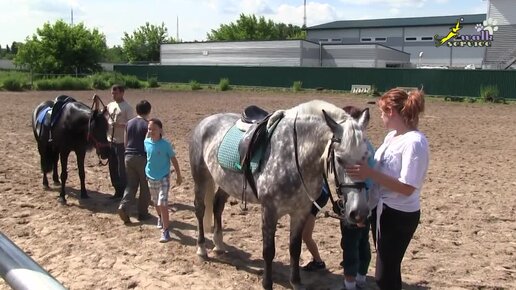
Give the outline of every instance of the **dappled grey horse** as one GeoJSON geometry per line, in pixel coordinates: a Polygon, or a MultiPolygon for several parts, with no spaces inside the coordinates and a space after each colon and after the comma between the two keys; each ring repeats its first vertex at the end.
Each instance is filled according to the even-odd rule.
{"type": "Polygon", "coordinates": [[[272,289],[272,262],[275,255],[275,234],[278,220],[287,213],[290,217],[290,282],[295,289],[303,289],[299,272],[299,259],[301,250],[302,230],[306,218],[309,213],[312,203],[320,194],[323,182],[327,157],[331,155],[335,162],[333,167],[336,180],[343,183],[337,185],[337,191],[344,196],[346,203],[341,217],[351,223],[358,223],[365,220],[369,212],[365,195],[359,188],[349,185],[353,183],[345,173],[344,167],[353,164],[367,156],[367,150],[364,131],[369,119],[369,112],[365,109],[357,122],[341,109],[330,103],[316,100],[298,105],[290,109],[277,111],[273,113],[267,124],[269,129],[275,124],[275,129],[265,150],[261,161],[259,170],[253,173],[257,191],[257,198],[249,186],[244,189],[242,174],[222,167],[219,163],[217,157],[219,146],[228,131],[240,117],[238,114],[228,113],[211,115],[202,120],[193,131],[189,149],[191,170],[195,185],[195,210],[198,223],[197,255],[207,258],[205,242],[203,217],[214,214],[214,252],[224,252],[221,217],[225,203],[229,195],[255,203],[261,203],[264,270],[262,284],[265,289],[272,289]]]}

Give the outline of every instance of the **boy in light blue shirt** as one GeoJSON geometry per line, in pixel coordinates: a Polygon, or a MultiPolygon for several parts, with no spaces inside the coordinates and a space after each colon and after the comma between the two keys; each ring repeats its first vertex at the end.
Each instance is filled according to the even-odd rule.
{"type": "Polygon", "coordinates": [[[176,185],[178,186],[182,183],[182,179],[179,166],[175,152],[170,142],[162,138],[162,122],[154,118],[148,122],[148,138],[145,139],[144,144],[147,157],[147,161],[145,169],[146,174],[152,201],[153,201],[158,215],[158,228],[162,228],[162,232],[160,242],[166,242],[170,240],[169,225],[168,200],[168,196],[170,185],[170,174],[175,170],[177,176],[176,185]],[[174,170],[171,170],[170,163],[172,163],[174,170]]]}

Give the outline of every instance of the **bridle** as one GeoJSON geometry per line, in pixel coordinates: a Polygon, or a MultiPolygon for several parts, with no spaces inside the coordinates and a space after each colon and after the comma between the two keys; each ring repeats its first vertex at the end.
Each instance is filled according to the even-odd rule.
{"type": "MultiPolygon", "coordinates": [[[[330,140],[325,166],[326,168],[323,172],[324,185],[327,187],[333,210],[337,216],[330,215],[330,217],[336,218],[342,220],[346,220],[345,215],[345,209],[347,201],[347,196],[343,193],[343,189],[347,188],[351,188],[366,192],[367,195],[365,182],[360,182],[344,183],[340,182],[336,169],[335,154],[334,144],[343,142],[341,138],[337,138],[334,134],[330,140]],[[337,195],[337,200],[334,199],[327,179],[328,172],[334,171],[333,172],[337,195]]],[[[296,122],[297,124],[297,112],[294,121],[293,135],[294,143],[294,148],[296,167],[305,191],[308,197],[312,202],[314,206],[320,210],[321,208],[308,192],[299,164],[296,122]]]]}
{"type": "Polygon", "coordinates": [[[335,153],[334,144],[342,142],[341,138],[337,138],[333,136],[330,141],[327,158],[326,159],[326,169],[323,173],[324,182],[328,189],[330,198],[332,205],[333,210],[341,219],[345,212],[345,208],[347,201],[347,195],[342,191],[345,189],[355,189],[359,191],[365,191],[367,196],[366,186],[366,182],[358,182],[346,183],[340,182],[337,172],[335,157],[335,153]],[[336,186],[337,199],[335,201],[334,199],[329,186],[327,179],[328,173],[332,173],[333,172],[335,186],[336,186]]]}
{"type": "MultiPolygon", "coordinates": [[[[108,164],[109,163],[109,159],[107,159],[105,163],[103,163],[99,152],[102,148],[106,147],[110,147],[110,143],[105,143],[99,142],[91,132],[92,130],[92,125],[94,113],[93,115],[93,112],[89,118],[88,124],[87,139],[88,142],[93,142],[99,161],[99,166],[104,166],[108,164]]],[[[93,102],[90,108],[92,111],[99,111],[100,113],[99,106],[99,102],[101,103],[103,107],[102,112],[106,111],[107,107],[103,102],[99,96],[95,94],[93,97],[93,102]]]]}

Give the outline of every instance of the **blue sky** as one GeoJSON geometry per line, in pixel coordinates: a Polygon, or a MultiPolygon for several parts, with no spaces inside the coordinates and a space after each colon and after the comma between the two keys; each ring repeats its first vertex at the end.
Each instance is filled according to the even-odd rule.
{"type": "MultiPolygon", "coordinates": [[[[184,41],[205,40],[207,33],[223,24],[235,22],[241,13],[265,17],[274,21],[301,26],[303,22],[303,1],[242,0],[97,0],[1,0],[2,14],[0,18],[0,46],[10,45],[14,41],[23,41],[46,22],[52,23],[59,19],[70,21],[71,8],[74,12],[74,23],[83,22],[88,29],[96,28],[105,34],[108,46],[121,45],[124,32],[131,34],[134,30],[148,22],[159,26],[163,22],[168,29],[169,35],[174,37],[178,34],[180,39],[184,41]]],[[[307,25],[311,26],[338,20],[369,19],[382,18],[432,16],[487,13],[487,1],[477,0],[307,0],[307,25]]]]}

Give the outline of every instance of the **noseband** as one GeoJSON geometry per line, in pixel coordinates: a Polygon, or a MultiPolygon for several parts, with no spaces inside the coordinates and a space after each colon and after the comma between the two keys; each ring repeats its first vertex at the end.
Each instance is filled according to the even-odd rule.
{"type": "Polygon", "coordinates": [[[328,151],[328,155],[326,159],[326,170],[323,174],[324,181],[329,191],[329,196],[332,203],[332,207],[334,212],[342,219],[342,217],[345,213],[345,209],[347,201],[347,195],[342,191],[345,189],[355,189],[361,192],[366,190],[366,182],[361,182],[343,183],[339,180],[336,168],[334,144],[337,143],[341,143],[341,138],[337,138],[333,136],[330,142],[328,151]],[[328,171],[333,172],[337,195],[337,200],[334,200],[327,180],[328,171]]]}

